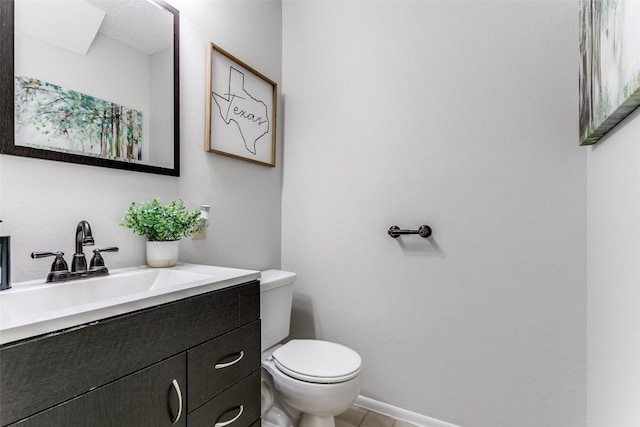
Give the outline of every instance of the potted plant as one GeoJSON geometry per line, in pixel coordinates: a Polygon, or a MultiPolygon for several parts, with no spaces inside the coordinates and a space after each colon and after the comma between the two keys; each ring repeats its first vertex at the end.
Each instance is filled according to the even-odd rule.
{"type": "Polygon", "coordinates": [[[147,264],[152,267],[168,267],[173,266],[177,263],[179,252],[179,240],[192,234],[194,228],[201,220],[200,211],[188,212],[181,200],[175,200],[167,205],[161,205],[159,199],[155,199],[149,202],[132,202],[120,224],[147,238],[146,248],[147,264]]]}

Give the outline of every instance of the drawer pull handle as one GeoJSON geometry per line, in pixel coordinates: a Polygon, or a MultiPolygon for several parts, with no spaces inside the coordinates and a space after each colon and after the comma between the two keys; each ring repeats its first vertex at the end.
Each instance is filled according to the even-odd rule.
{"type": "Polygon", "coordinates": [[[239,362],[244,356],[244,352],[240,351],[238,357],[232,361],[231,361],[227,363],[218,363],[214,365],[215,370],[216,369],[221,369],[226,368],[235,364],[239,362]]]}
{"type": "Polygon", "coordinates": [[[239,419],[242,414],[244,409],[243,405],[240,405],[238,414],[232,419],[224,422],[218,422],[213,426],[216,427],[225,427],[231,424],[237,420],[239,419]]]}
{"type": "Polygon", "coordinates": [[[172,386],[176,392],[178,399],[178,412],[175,418],[172,421],[173,426],[177,423],[181,416],[183,408],[183,402],[181,390],[178,381],[175,379],[173,379],[172,384],[172,386]]]}

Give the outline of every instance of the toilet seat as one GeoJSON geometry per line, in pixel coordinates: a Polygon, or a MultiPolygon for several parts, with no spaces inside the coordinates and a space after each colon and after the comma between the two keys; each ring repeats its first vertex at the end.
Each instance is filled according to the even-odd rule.
{"type": "Polygon", "coordinates": [[[292,340],[274,351],[272,357],[278,370],[293,378],[311,383],[330,384],[344,382],[356,377],[359,373],[362,361],[358,353],[351,349],[336,343],[318,340],[292,340]]]}

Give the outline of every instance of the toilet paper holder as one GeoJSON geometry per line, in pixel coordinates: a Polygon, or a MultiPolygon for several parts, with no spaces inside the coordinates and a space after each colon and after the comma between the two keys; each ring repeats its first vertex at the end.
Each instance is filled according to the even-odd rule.
{"type": "Polygon", "coordinates": [[[392,238],[396,238],[402,235],[413,234],[417,234],[421,237],[426,238],[430,237],[432,233],[432,229],[427,225],[421,225],[418,229],[414,230],[410,229],[400,229],[400,227],[394,225],[389,228],[388,233],[392,238]]]}

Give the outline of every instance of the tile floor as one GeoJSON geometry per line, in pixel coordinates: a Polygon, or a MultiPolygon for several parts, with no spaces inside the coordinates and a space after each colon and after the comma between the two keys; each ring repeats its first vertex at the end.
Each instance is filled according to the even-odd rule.
{"type": "Polygon", "coordinates": [[[417,427],[412,424],[370,411],[354,405],[344,413],[335,417],[335,421],[336,427],[417,427]]]}

